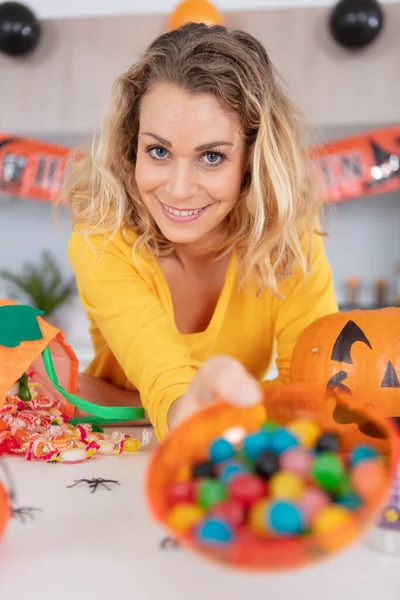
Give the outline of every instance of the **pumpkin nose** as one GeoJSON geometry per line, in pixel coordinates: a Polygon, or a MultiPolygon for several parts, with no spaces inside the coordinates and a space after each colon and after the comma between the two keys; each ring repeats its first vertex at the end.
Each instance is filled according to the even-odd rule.
{"type": "Polygon", "coordinates": [[[399,380],[395,370],[391,361],[389,361],[382,381],[381,386],[383,388],[399,388],[400,386],[399,380]]]}

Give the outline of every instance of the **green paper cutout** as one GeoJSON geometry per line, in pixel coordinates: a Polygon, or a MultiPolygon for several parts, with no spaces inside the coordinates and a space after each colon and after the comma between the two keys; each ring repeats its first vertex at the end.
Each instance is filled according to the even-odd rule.
{"type": "Polygon", "coordinates": [[[36,308],[26,305],[6,305],[0,307],[0,346],[4,346],[10,348],[14,348],[18,346],[23,342],[30,341],[37,341],[43,339],[43,335],[36,317],[44,315],[44,312],[36,308]]]}

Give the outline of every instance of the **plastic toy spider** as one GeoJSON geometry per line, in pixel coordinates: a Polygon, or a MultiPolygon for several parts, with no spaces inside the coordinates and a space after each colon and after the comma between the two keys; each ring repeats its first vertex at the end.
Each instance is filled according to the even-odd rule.
{"type": "Polygon", "coordinates": [[[15,504],[17,497],[15,485],[7,464],[3,461],[1,461],[0,466],[5,476],[7,483],[7,494],[9,499],[11,512],[11,517],[15,518],[19,518],[21,522],[25,523],[26,519],[34,520],[34,511],[39,511],[42,509],[38,508],[24,506],[16,508],[15,504]]]}
{"type": "Polygon", "coordinates": [[[34,518],[33,512],[35,511],[39,511],[42,509],[31,507],[21,507],[17,508],[12,508],[12,517],[14,517],[18,518],[24,523],[27,517],[28,519],[34,520],[35,516],[34,518]]]}
{"type": "Polygon", "coordinates": [[[176,549],[180,547],[179,546],[178,542],[174,539],[168,536],[164,538],[163,538],[160,543],[160,548],[164,550],[172,549],[176,549]]]}
{"type": "Polygon", "coordinates": [[[67,486],[67,488],[71,488],[76,486],[82,483],[87,483],[88,487],[92,489],[93,494],[100,485],[110,491],[113,489],[106,485],[107,483],[111,484],[120,485],[119,481],[113,480],[109,480],[102,478],[93,478],[91,479],[83,479],[75,480],[72,485],[67,486]]]}

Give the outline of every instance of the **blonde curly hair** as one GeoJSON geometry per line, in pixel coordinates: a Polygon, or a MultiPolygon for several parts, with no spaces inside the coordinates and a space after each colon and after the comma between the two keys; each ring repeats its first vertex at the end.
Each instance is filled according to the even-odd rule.
{"type": "Polygon", "coordinates": [[[137,188],[134,175],[137,151],[141,99],[150,87],[158,82],[168,82],[191,94],[213,94],[225,108],[239,114],[251,169],[251,176],[247,175],[238,201],[228,217],[228,236],[219,250],[219,257],[236,250],[239,280],[242,285],[255,276],[260,289],[268,288],[278,295],[278,278],[290,275],[295,265],[300,265],[305,276],[309,268],[312,234],[318,231],[321,196],[316,175],[307,151],[307,130],[303,115],[287,96],[266,51],[260,42],[248,33],[219,26],[190,23],[160,36],[154,40],[140,59],[114,82],[108,111],[99,134],[95,136],[90,150],[74,162],[65,186],[66,195],[73,213],[73,222],[88,234],[101,231],[109,239],[120,229],[129,228],[137,234],[139,242],[132,247],[134,254],[142,244],[156,257],[174,252],[174,245],[164,237],[144,205],[137,188]]]}

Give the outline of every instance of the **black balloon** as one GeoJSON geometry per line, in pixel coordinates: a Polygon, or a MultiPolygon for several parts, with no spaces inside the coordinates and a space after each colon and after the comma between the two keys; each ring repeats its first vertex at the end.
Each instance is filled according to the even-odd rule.
{"type": "Polygon", "coordinates": [[[23,56],[29,54],[36,48],[40,40],[41,34],[41,29],[40,24],[33,12],[28,8],[22,4],[15,2],[4,2],[0,4],[0,51],[12,57],[23,56]]]}
{"type": "Polygon", "coordinates": [[[384,22],[384,14],[379,2],[375,0],[340,0],[331,13],[330,22],[330,29],[333,36],[337,43],[348,49],[361,49],[371,44],[378,36],[382,29],[384,22]]]}

